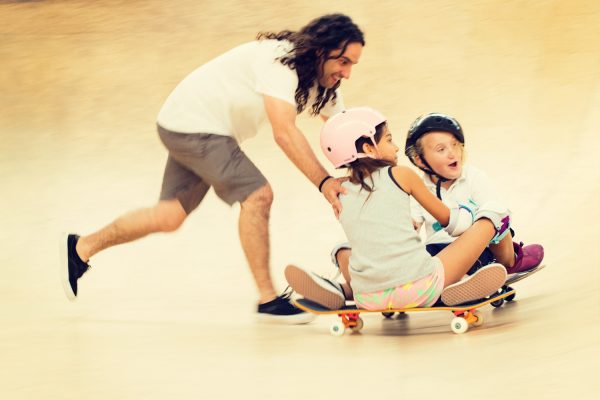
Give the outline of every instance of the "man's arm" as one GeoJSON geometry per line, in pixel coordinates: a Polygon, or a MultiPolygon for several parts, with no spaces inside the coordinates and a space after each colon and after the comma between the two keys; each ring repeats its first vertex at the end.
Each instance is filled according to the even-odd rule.
{"type": "Polygon", "coordinates": [[[328,173],[320,163],[302,132],[296,126],[296,110],[293,105],[279,99],[264,95],[264,102],[267,115],[271,124],[274,138],[276,142],[281,148],[287,156],[306,177],[317,187],[324,178],[328,176],[328,173]]]}
{"type": "Polygon", "coordinates": [[[327,179],[323,184],[323,180],[329,176],[328,173],[318,160],[316,156],[302,132],[296,127],[296,110],[293,105],[282,100],[269,96],[264,95],[264,101],[265,109],[271,125],[275,141],[293,163],[317,188],[322,184],[321,191],[326,198],[332,205],[337,216],[341,210],[341,204],[336,196],[340,193],[346,191],[341,187],[340,179],[327,179]]]}

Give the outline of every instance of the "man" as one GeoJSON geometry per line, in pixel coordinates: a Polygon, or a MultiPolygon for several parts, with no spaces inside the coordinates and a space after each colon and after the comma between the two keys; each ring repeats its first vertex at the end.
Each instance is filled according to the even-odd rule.
{"type": "Polygon", "coordinates": [[[336,196],[343,190],[339,180],[331,178],[317,159],[306,139],[295,123],[297,115],[308,107],[312,115],[320,115],[325,119],[344,108],[338,89],[342,79],[349,79],[352,68],[359,60],[365,42],[362,31],[346,15],[332,14],[317,18],[297,32],[259,33],[257,40],[232,49],[195,70],[182,81],[168,97],[157,118],[158,133],[169,153],[164,173],[160,199],[155,206],[127,213],[100,230],[87,236],[65,235],[61,242],[61,266],[63,286],[68,297],[75,300],[77,293],[77,281],[87,271],[89,258],[100,251],[115,245],[132,241],[155,232],[170,232],[178,229],[186,218],[200,203],[211,186],[222,200],[230,204],[240,201],[239,233],[242,246],[259,292],[258,313],[262,318],[289,323],[305,323],[313,318],[294,307],[289,300],[289,294],[277,295],[272,283],[269,270],[269,214],[273,196],[272,189],[262,174],[239,148],[238,143],[256,134],[260,123],[266,119],[270,122],[275,141],[288,157],[323,194],[338,214],[341,206],[336,196]]]}

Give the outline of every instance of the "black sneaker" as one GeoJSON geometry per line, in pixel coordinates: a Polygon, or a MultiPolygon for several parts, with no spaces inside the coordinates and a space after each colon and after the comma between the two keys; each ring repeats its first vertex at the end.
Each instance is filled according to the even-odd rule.
{"type": "Polygon", "coordinates": [[[90,265],[83,261],[76,252],[76,245],[79,239],[79,236],[74,234],[64,234],[61,239],[60,244],[60,278],[66,295],[70,300],[74,300],[77,295],[77,281],[90,267],[90,265]]]}
{"type": "Polygon", "coordinates": [[[271,301],[263,304],[258,304],[258,311],[259,319],[263,322],[271,322],[287,324],[304,324],[313,321],[317,316],[303,311],[291,304],[290,299],[292,291],[287,289],[282,294],[271,301]]]}

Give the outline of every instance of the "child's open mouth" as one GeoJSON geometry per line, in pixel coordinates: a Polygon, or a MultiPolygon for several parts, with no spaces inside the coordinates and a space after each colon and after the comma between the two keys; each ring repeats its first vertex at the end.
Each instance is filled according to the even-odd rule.
{"type": "Polygon", "coordinates": [[[455,168],[458,166],[458,162],[454,162],[448,165],[450,166],[448,167],[455,168]]]}

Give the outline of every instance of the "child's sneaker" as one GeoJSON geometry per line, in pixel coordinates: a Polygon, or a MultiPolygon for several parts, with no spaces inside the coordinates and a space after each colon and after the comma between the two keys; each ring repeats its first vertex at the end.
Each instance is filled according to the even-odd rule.
{"type": "Polygon", "coordinates": [[[542,245],[534,244],[524,246],[523,242],[517,243],[513,242],[514,250],[516,257],[514,265],[510,268],[507,268],[507,273],[510,274],[525,272],[534,268],[540,265],[544,257],[544,249],[542,245]]]}
{"type": "Polygon", "coordinates": [[[303,311],[294,306],[290,301],[291,291],[286,290],[282,294],[271,301],[263,304],[259,304],[258,307],[259,320],[263,322],[267,322],[289,324],[304,324],[313,321],[317,316],[303,311]]]}
{"type": "Polygon", "coordinates": [[[285,270],[285,275],[288,282],[292,289],[307,299],[317,303],[329,309],[339,309],[345,305],[345,297],[344,292],[340,284],[334,281],[329,280],[307,271],[293,265],[288,265],[285,270]]]}
{"type": "Polygon", "coordinates": [[[453,306],[475,300],[481,299],[496,293],[499,288],[505,283],[507,275],[506,269],[501,264],[495,263],[486,266],[478,270],[472,275],[464,279],[445,288],[440,296],[443,303],[449,306],[453,306]]]}
{"type": "Polygon", "coordinates": [[[64,291],[69,300],[73,300],[76,298],[78,291],[78,286],[77,281],[90,267],[90,265],[82,260],[76,252],[76,245],[79,239],[79,236],[74,234],[64,234],[61,239],[60,244],[60,276],[64,291]]]}

